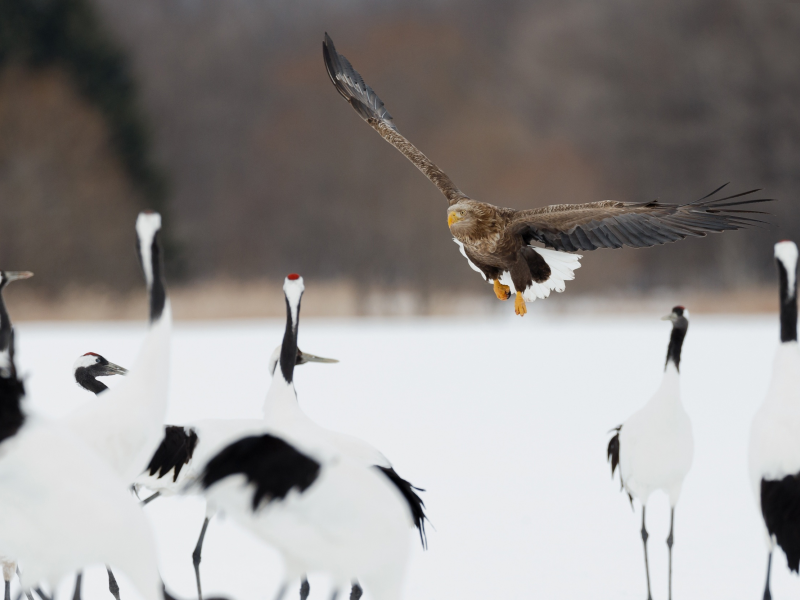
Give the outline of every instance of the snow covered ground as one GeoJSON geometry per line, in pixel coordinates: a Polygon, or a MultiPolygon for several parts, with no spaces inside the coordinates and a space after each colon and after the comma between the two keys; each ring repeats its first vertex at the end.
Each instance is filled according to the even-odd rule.
{"type": "MultiPolygon", "coordinates": [[[[640,506],[634,513],[606,463],[607,432],[648,400],[660,380],[671,325],[657,319],[672,307],[665,305],[662,313],[644,317],[561,317],[533,312],[525,318],[301,321],[300,347],[307,352],[340,358],[340,365],[304,365],[295,373],[299,401],[311,417],[325,426],[358,435],[380,447],[402,475],[427,491],[424,496],[432,524],[427,553],[415,541],[404,597],[417,600],[509,598],[642,599],[646,597],[640,530],[640,506]]],[[[761,522],[747,476],[747,443],[750,420],[765,394],[778,335],[777,317],[694,316],[684,345],[681,389],[695,432],[695,460],[676,511],[673,595],[679,600],[717,598],[754,600],[762,595],[767,556],[761,522]]],[[[268,356],[281,339],[284,323],[279,321],[178,323],[174,337],[170,423],[183,423],[199,418],[258,417],[269,380],[266,370],[268,356]]],[[[125,367],[132,364],[144,332],[143,323],[24,323],[18,326],[19,361],[28,378],[29,406],[51,416],[64,415],[90,397],[71,381],[71,364],[78,355],[92,350],[125,367]]],[[[281,566],[276,554],[230,522],[215,518],[208,529],[202,566],[205,593],[239,600],[273,598],[281,566]]],[[[162,575],[172,592],[185,599],[195,596],[191,555],[203,518],[203,504],[195,498],[159,499],[146,508],[158,536],[162,575]]],[[[668,501],[658,493],[649,502],[650,560],[654,599],[666,598],[668,501]]],[[[800,579],[790,575],[779,551],[773,569],[773,597],[778,600],[800,595],[800,579]]],[[[88,600],[109,598],[103,569],[89,571],[84,594],[88,600]]],[[[313,600],[329,597],[324,578],[311,577],[313,600]]],[[[135,597],[123,580],[123,600],[135,597]]],[[[71,582],[63,582],[63,595],[71,593],[71,582]]]]}

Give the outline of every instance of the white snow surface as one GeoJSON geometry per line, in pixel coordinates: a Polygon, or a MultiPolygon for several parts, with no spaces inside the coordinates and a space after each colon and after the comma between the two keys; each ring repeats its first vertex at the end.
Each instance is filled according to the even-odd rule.
{"type": "MultiPolygon", "coordinates": [[[[638,503],[634,513],[605,459],[610,430],[641,408],[661,382],[671,324],[657,320],[669,307],[650,316],[600,317],[553,316],[533,311],[526,316],[488,319],[302,320],[299,343],[305,351],[341,359],[339,365],[304,365],[296,370],[295,385],[302,408],[321,425],[363,438],[386,455],[401,475],[426,491],[423,495],[431,521],[427,553],[414,541],[403,598],[413,599],[513,597],[625,599],[640,600],[646,595],[638,503]]],[[[681,398],[694,430],[695,453],[676,511],[673,584],[676,599],[750,599],[762,596],[767,554],[761,517],[749,485],[747,451],[750,425],[767,392],[779,335],[778,316],[695,316],[681,356],[681,398]]],[[[259,419],[269,381],[268,358],[283,337],[284,320],[176,324],[173,337],[169,423],[178,424],[210,418],[259,419]]],[[[113,357],[116,364],[131,367],[147,330],[143,323],[21,323],[17,328],[19,371],[26,376],[30,409],[49,416],[63,416],[94,397],[74,384],[71,366],[75,357],[89,350],[113,357]]],[[[233,600],[272,599],[282,568],[278,554],[228,519],[214,518],[208,528],[201,567],[206,596],[223,594],[233,600]]],[[[197,497],[167,497],[145,507],[157,537],[162,575],[171,591],[183,599],[196,597],[191,556],[204,516],[204,503],[197,497]]],[[[649,555],[654,598],[666,598],[669,501],[663,492],[654,492],[648,503],[649,555]]],[[[779,548],[773,564],[772,591],[776,600],[800,596],[800,578],[790,575],[779,548]]],[[[83,583],[85,600],[110,599],[103,567],[88,569],[83,583]]],[[[327,578],[311,575],[311,600],[328,599],[327,578]]],[[[124,600],[138,598],[127,580],[119,577],[124,600]]],[[[72,581],[64,580],[59,592],[70,598],[72,581]]],[[[113,388],[122,377],[104,379],[113,388]]]]}

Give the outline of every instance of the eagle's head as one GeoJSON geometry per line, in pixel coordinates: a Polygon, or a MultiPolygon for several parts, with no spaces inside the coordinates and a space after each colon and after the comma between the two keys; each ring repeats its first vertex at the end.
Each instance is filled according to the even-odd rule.
{"type": "Polygon", "coordinates": [[[448,225],[454,237],[463,241],[464,239],[477,240],[493,233],[497,227],[496,209],[490,205],[470,199],[462,199],[448,208],[448,225]]]}

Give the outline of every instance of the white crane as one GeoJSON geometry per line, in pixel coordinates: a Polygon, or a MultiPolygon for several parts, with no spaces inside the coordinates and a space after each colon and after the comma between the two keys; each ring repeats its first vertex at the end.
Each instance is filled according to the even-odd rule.
{"type": "MultiPolygon", "coordinates": [[[[148,292],[150,327],[131,372],[121,384],[73,412],[65,419],[65,423],[86,443],[126,482],[131,482],[144,468],[160,442],[167,404],[171,325],[171,310],[164,281],[162,259],[158,236],[161,226],[161,215],[152,211],[144,211],[138,215],[136,223],[137,249],[148,292]]],[[[118,585],[110,568],[108,574],[110,591],[116,600],[120,600],[118,585]]],[[[78,363],[91,361],[89,354],[77,359],[76,377],[86,373],[78,363]]],[[[76,582],[76,594],[80,594],[81,576],[79,572],[76,582]]],[[[92,391],[99,393],[106,386],[98,383],[92,391]]]]}
{"type": "Polygon", "coordinates": [[[691,423],[681,403],[679,384],[679,371],[682,345],[688,329],[689,312],[681,306],[676,306],[669,315],[662,318],[672,322],[672,328],[663,378],[660,387],[644,407],[615,429],[616,433],[608,443],[607,456],[611,462],[612,478],[615,470],[619,464],[621,483],[633,504],[634,497],[642,504],[642,525],[641,534],[644,547],[648,600],[652,599],[650,584],[647,545],[648,535],[645,524],[646,503],[651,493],[659,489],[668,494],[671,508],[670,521],[670,531],[667,541],[669,552],[669,571],[668,598],[671,600],[672,582],[672,550],[674,539],[674,513],[684,480],[691,467],[693,455],[693,439],[691,423]]]}
{"type": "Polygon", "coordinates": [[[16,372],[13,350],[14,346],[12,333],[8,350],[6,367],[0,372],[0,482],[0,554],[20,560],[27,566],[19,580],[26,591],[40,582],[55,586],[61,578],[71,572],[96,563],[110,564],[123,570],[145,600],[161,600],[162,594],[155,556],[155,544],[146,519],[126,489],[126,485],[100,457],[61,422],[53,422],[26,414],[23,409],[24,387],[16,372]]]}
{"type": "MultiPolygon", "coordinates": [[[[408,529],[414,525],[408,501],[382,470],[353,459],[319,433],[319,428],[299,412],[285,415],[280,424],[268,423],[265,432],[241,438],[229,445],[207,463],[200,478],[209,502],[276,547],[282,554],[286,568],[277,598],[282,599],[289,583],[310,571],[325,571],[334,579],[334,594],[355,582],[361,582],[375,600],[396,600],[400,595],[409,549],[408,529]]],[[[287,305],[287,324],[278,365],[268,395],[277,405],[287,406],[296,401],[293,376],[297,353],[297,336],[303,284],[300,276],[292,275],[285,280],[284,289],[287,305]]]]}
{"type": "Polygon", "coordinates": [[[117,386],[76,410],[66,418],[66,423],[104,459],[123,480],[130,482],[143,471],[161,441],[167,405],[170,357],[171,311],[162,274],[163,270],[158,235],[161,225],[161,217],[157,212],[147,211],[139,214],[136,222],[137,246],[140,261],[146,281],[149,299],[150,326],[138,356],[127,377],[117,386]]]}
{"type": "MultiPolygon", "coordinates": [[[[10,376],[11,352],[11,343],[13,332],[10,317],[6,308],[3,296],[3,291],[10,282],[33,277],[33,272],[23,271],[19,272],[13,271],[0,271],[0,373],[10,376]]],[[[17,567],[15,560],[0,556],[0,565],[2,569],[5,589],[4,594],[4,600],[10,600],[10,585],[17,567]]]]}
{"type": "MultiPolygon", "coordinates": [[[[77,383],[94,394],[98,394],[108,389],[106,385],[96,379],[97,377],[121,374],[126,375],[128,370],[110,362],[102,356],[92,352],[88,352],[76,360],[73,367],[75,379],[77,383]]],[[[109,590],[116,600],[120,600],[119,591],[119,586],[111,569],[107,567],[109,590]]],[[[82,583],[83,572],[79,572],[76,577],[74,597],[79,597],[82,583]]]]}
{"type": "Polygon", "coordinates": [[[800,354],[797,338],[797,276],[798,248],[793,241],[783,241],[775,245],[774,250],[780,281],[780,343],[775,354],[771,381],[764,401],[754,417],[751,428],[749,444],[749,471],[751,482],[765,525],[769,550],[764,599],[770,600],[770,574],[773,550],[776,542],[785,553],[790,570],[797,572],[800,565],[800,354]]]}

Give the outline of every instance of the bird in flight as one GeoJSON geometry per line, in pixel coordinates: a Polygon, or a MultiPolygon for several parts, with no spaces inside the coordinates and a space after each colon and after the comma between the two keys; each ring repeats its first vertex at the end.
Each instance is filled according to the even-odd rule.
{"type": "Polygon", "coordinates": [[[450,178],[399,132],[383,102],[344,56],[338,53],[327,32],[323,42],[323,56],[328,75],[337,90],[369,125],[410,160],[448,199],[447,223],[456,243],[472,268],[480,273],[492,285],[497,298],[505,301],[515,294],[515,313],[521,316],[527,313],[526,302],[548,297],[551,291],[564,292],[566,281],[574,279],[574,270],[580,267],[581,255],[570,253],[605,248],[643,248],[693,237],[704,237],[707,233],[741,229],[762,222],[747,215],[766,212],[741,209],[743,205],[773,200],[749,197],[755,190],[714,198],[726,184],[698,200],[683,204],[667,204],[657,200],[636,203],[609,200],[579,204],[561,204],[526,210],[499,207],[472,199],[457,188],[450,178]]]}

